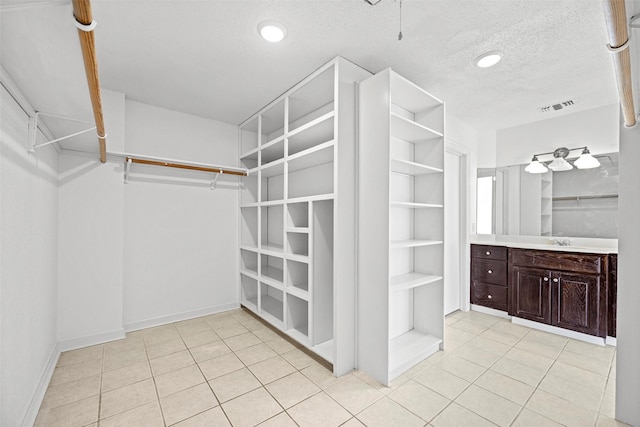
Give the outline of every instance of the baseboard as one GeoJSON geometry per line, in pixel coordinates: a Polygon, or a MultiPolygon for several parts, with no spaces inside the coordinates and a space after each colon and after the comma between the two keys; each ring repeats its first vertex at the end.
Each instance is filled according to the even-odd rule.
{"type": "Polygon", "coordinates": [[[507,312],[482,306],[474,304],[471,304],[471,311],[476,311],[482,313],[491,315],[509,320],[511,319],[511,317],[507,312]]]}
{"type": "Polygon", "coordinates": [[[59,339],[59,345],[60,351],[66,351],[99,344],[124,338],[125,336],[125,329],[119,329],[117,330],[111,331],[99,334],[75,338],[65,339],[59,339]]]}
{"type": "Polygon", "coordinates": [[[512,323],[517,324],[546,332],[552,333],[574,339],[602,346],[605,346],[605,339],[603,338],[581,333],[532,321],[516,317],[512,317],[512,323]]]}
{"type": "Polygon", "coordinates": [[[194,318],[218,313],[234,309],[240,308],[240,304],[237,302],[235,303],[227,304],[216,306],[208,307],[200,309],[158,317],[146,320],[138,321],[124,324],[124,329],[126,332],[130,332],[151,327],[159,326],[171,323],[190,319],[194,318]]]}
{"type": "Polygon", "coordinates": [[[607,336],[605,341],[606,345],[615,346],[617,346],[617,338],[615,337],[607,336]]]}
{"type": "Polygon", "coordinates": [[[32,427],[35,422],[41,405],[58,361],[61,352],[58,344],[56,343],[53,347],[52,351],[40,377],[40,379],[30,401],[27,409],[22,419],[21,427],[32,427]]]}

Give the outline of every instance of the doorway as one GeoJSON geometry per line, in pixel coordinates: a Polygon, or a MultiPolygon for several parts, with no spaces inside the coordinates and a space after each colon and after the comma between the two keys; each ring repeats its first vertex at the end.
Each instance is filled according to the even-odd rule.
{"type": "Polygon", "coordinates": [[[465,148],[448,143],[445,153],[444,214],[445,218],[444,247],[444,314],[446,315],[461,309],[466,310],[468,304],[465,299],[466,293],[466,272],[467,258],[466,254],[467,230],[466,224],[467,220],[466,186],[467,178],[467,153],[465,148]]]}

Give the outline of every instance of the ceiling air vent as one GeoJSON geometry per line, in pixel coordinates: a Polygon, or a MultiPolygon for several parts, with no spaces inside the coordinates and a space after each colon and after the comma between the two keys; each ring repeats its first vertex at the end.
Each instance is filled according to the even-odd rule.
{"type": "Polygon", "coordinates": [[[540,106],[539,111],[544,113],[547,112],[551,112],[563,109],[571,106],[575,104],[573,100],[569,100],[563,102],[547,106],[541,107],[540,106]]]}

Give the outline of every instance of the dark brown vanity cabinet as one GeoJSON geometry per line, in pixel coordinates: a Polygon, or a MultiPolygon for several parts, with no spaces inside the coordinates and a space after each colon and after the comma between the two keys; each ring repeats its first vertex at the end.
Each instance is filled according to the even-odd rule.
{"type": "Polygon", "coordinates": [[[471,303],[484,306],[498,310],[507,311],[508,301],[508,251],[507,247],[476,245],[471,245],[471,303]]]}
{"type": "Polygon", "coordinates": [[[509,290],[511,297],[509,313],[514,316],[588,334],[605,337],[607,333],[607,285],[606,279],[608,255],[604,255],[532,250],[511,248],[509,290]]]}
{"type": "Polygon", "coordinates": [[[608,327],[607,336],[616,337],[616,325],[617,303],[617,270],[618,260],[616,254],[611,254],[609,257],[609,272],[608,295],[608,327]]]}

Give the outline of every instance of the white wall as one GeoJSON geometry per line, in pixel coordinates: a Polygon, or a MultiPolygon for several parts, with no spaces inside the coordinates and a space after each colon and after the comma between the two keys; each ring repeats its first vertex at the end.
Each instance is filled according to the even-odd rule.
{"type": "Polygon", "coordinates": [[[495,129],[483,129],[478,131],[478,141],[477,168],[492,168],[496,167],[496,153],[497,133],[495,129]]]}
{"type": "Polygon", "coordinates": [[[640,348],[640,311],[637,306],[640,299],[640,287],[637,282],[640,275],[640,222],[640,169],[636,164],[640,156],[640,124],[632,129],[620,128],[620,149],[619,218],[619,261],[617,305],[617,366],[616,395],[616,418],[631,425],[640,426],[640,348]]]}
{"type": "MultiPolygon", "coordinates": [[[[237,275],[238,220],[237,177],[220,177],[214,190],[210,189],[210,174],[176,172],[166,168],[133,166],[131,180],[124,188],[124,321],[127,330],[223,310],[238,306],[237,275]]],[[[136,153],[230,166],[238,164],[237,126],[184,114],[131,101],[126,101],[126,152],[136,153]]]]}
{"type": "MultiPolygon", "coordinates": [[[[122,256],[123,252],[123,190],[121,166],[113,163],[102,164],[95,158],[60,155],[59,160],[59,233],[58,305],[58,335],[62,349],[75,348],[122,337],[124,333],[122,324],[123,286],[122,256]]],[[[117,151],[124,146],[124,95],[102,89],[102,93],[108,149],[117,151]]]]}
{"type": "MultiPolygon", "coordinates": [[[[619,143],[619,106],[615,104],[574,113],[555,118],[551,118],[511,128],[497,130],[496,153],[496,166],[505,166],[529,163],[534,153],[550,152],[561,147],[573,148],[577,147],[588,146],[592,154],[617,152],[619,143]]],[[[553,156],[547,156],[539,160],[552,160],[553,156]]],[[[577,151],[570,155],[580,155],[577,151]]],[[[544,113],[550,115],[554,113],[544,113]]]]}
{"type": "MultiPolygon", "coordinates": [[[[58,356],[56,333],[57,203],[57,155],[52,147],[43,148],[34,155],[27,153],[28,141],[28,116],[2,87],[0,122],[0,304],[0,426],[16,426],[33,423],[40,402],[58,356]]],[[[44,142],[41,134],[38,142],[44,142]]]]}

